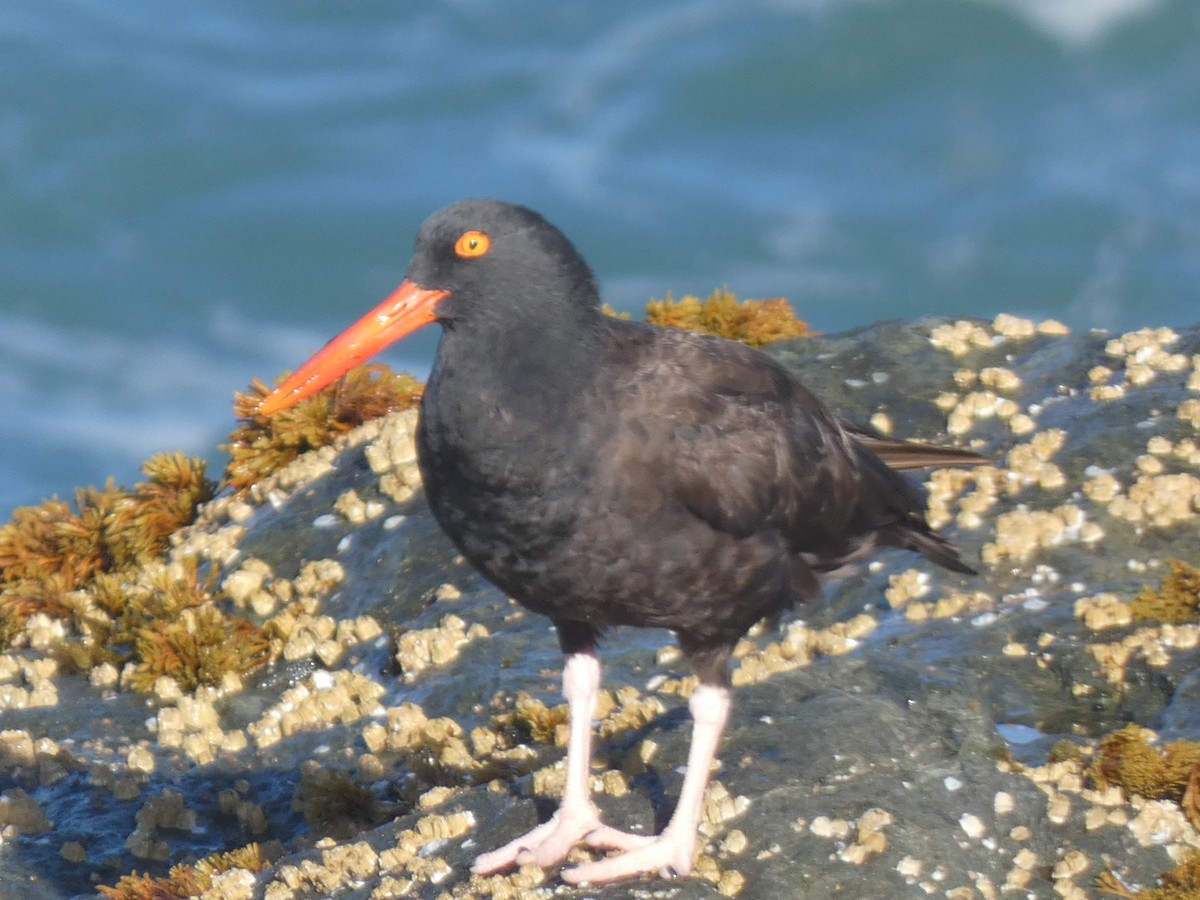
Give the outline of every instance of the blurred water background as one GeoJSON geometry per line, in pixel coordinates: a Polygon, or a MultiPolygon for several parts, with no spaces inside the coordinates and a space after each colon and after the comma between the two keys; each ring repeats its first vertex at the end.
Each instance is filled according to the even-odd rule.
{"type": "MultiPolygon", "coordinates": [[[[1195,322],[1200,305],[1200,8],[1194,0],[693,0],[581,2],[212,2],[189,4],[151,0],[5,0],[0,22],[0,521],[16,506],[112,477],[131,485],[141,460],[160,449],[183,449],[221,464],[216,446],[232,426],[230,392],[291,367],[389,291],[403,274],[415,229],[428,212],[461,196],[494,195],[535,206],[570,235],[594,264],[608,302],[631,311],[664,292],[704,294],[724,284],[743,296],[786,295],[815,328],[829,333],[882,318],[1012,312],[1108,329],[1195,322]]],[[[432,333],[389,352],[387,362],[426,374],[436,338],[432,333]]]]}

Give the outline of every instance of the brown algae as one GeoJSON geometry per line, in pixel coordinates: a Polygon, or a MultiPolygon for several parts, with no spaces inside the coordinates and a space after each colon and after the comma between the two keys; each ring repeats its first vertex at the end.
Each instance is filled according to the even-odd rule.
{"type": "Polygon", "coordinates": [[[780,297],[757,300],[739,300],[730,290],[723,288],[715,290],[705,301],[689,294],[675,301],[669,294],[662,300],[650,300],[646,307],[646,321],[650,323],[700,332],[739,341],[753,347],[760,347],[777,340],[810,334],[807,324],[796,316],[793,309],[786,299],[780,297]]]}

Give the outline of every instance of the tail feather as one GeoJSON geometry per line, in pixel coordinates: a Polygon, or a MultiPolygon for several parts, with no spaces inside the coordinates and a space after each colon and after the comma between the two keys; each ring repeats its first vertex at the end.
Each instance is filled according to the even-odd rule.
{"type": "Polygon", "coordinates": [[[891,523],[882,527],[879,537],[881,543],[918,552],[934,563],[951,571],[971,575],[979,574],[962,561],[956,549],[943,537],[932,530],[925,519],[926,493],[915,481],[901,474],[900,470],[951,465],[977,465],[989,462],[986,457],[969,450],[888,439],[868,433],[856,432],[861,471],[874,473],[881,488],[886,484],[890,491],[882,490],[876,496],[891,498],[883,504],[891,523]]]}
{"type": "Polygon", "coordinates": [[[943,446],[888,438],[873,431],[859,426],[842,423],[859,443],[869,450],[893,470],[903,470],[952,466],[972,466],[990,463],[989,458],[970,450],[961,447],[943,446]]]}
{"type": "Polygon", "coordinates": [[[932,562],[954,572],[975,576],[978,572],[964,563],[955,548],[944,538],[930,530],[923,521],[908,523],[905,536],[908,540],[900,545],[920,553],[932,562]]]}

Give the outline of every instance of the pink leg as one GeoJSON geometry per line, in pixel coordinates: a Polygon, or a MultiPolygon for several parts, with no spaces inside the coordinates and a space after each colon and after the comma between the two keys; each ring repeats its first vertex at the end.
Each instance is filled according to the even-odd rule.
{"type": "MultiPolygon", "coordinates": [[[[701,683],[693,693],[689,706],[694,721],[692,738],[686,771],[677,807],[665,830],[658,836],[617,856],[573,867],[561,873],[563,880],[572,884],[586,883],[601,884],[640,874],[685,875],[691,870],[706,786],[731,706],[731,695],[728,687],[701,683]]],[[[588,840],[594,847],[604,845],[588,840]]]]}
{"type": "Polygon", "coordinates": [[[490,874],[517,864],[534,863],[543,868],[562,861],[576,844],[586,841],[589,845],[611,849],[628,849],[648,842],[651,838],[623,833],[602,824],[597,810],[590,798],[589,780],[591,756],[592,724],[596,708],[601,678],[600,663],[591,651],[569,654],[564,662],[563,691],[569,707],[569,736],[566,760],[566,781],[560,807],[551,819],[524,835],[495,850],[477,857],[471,870],[478,874],[490,874]]]}

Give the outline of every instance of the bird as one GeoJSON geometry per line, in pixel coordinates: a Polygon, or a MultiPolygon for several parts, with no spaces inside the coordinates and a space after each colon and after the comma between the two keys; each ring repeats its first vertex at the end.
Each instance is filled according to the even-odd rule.
{"type": "Polygon", "coordinates": [[[314,393],[386,346],[425,325],[438,323],[442,333],[419,409],[416,443],[426,502],[443,531],[478,572],[519,604],[551,619],[564,657],[562,687],[569,711],[565,785],[558,811],[531,831],[475,859],[471,871],[488,875],[521,864],[555,867],[578,845],[609,852],[558,873],[567,884],[601,884],[635,876],[685,876],[692,868],[704,795],[731,707],[730,657],[734,645],[752,626],[820,596],[822,580],[882,547],[910,549],[954,573],[975,574],[949,542],[926,524],[924,491],[900,470],[984,462],[973,450],[890,439],[837,417],[774,358],[731,340],[604,315],[593,270],[565,235],[534,210],[501,200],[473,199],[454,203],[430,215],[419,229],[409,267],[399,288],[330,342],[261,400],[256,413],[267,417],[314,393]],[[661,834],[633,834],[605,824],[589,793],[592,729],[601,683],[599,639],[617,626],[660,627],[673,631],[698,680],[688,702],[693,730],[677,806],[661,834]]]}

